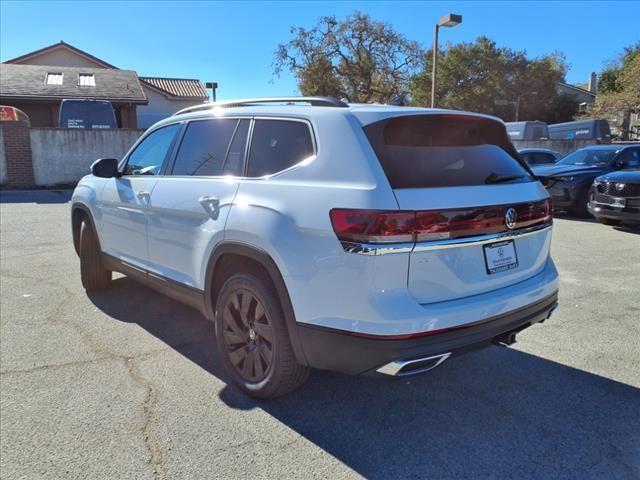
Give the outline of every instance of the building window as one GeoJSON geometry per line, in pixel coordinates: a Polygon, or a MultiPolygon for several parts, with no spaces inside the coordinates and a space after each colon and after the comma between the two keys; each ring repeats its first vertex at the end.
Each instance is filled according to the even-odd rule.
{"type": "Polygon", "coordinates": [[[63,83],[63,74],[61,73],[48,73],[47,76],[46,80],[46,84],[51,85],[62,85],[63,83]]]}
{"type": "Polygon", "coordinates": [[[79,80],[78,85],[81,86],[88,86],[95,87],[95,85],[96,87],[94,74],[88,74],[80,73],[79,76],[79,80]]]}

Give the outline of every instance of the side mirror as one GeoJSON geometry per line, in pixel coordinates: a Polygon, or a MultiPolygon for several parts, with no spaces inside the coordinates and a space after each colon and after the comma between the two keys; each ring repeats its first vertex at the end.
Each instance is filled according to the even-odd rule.
{"type": "Polygon", "coordinates": [[[118,160],[113,158],[103,158],[95,161],[91,166],[91,170],[93,175],[97,177],[108,178],[119,177],[120,175],[118,171],[118,160]]]}

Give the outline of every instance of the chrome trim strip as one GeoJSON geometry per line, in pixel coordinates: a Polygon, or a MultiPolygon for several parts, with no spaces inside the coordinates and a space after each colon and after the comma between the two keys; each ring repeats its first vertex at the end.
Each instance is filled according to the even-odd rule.
{"type": "Polygon", "coordinates": [[[345,252],[366,255],[378,255],[396,253],[407,253],[477,245],[481,245],[505,239],[516,238],[520,238],[535,234],[547,232],[552,230],[552,224],[544,224],[512,231],[507,231],[493,234],[461,238],[414,243],[384,244],[370,244],[342,241],[341,244],[345,252]]]}
{"type": "Polygon", "coordinates": [[[341,244],[345,252],[366,255],[379,255],[393,253],[410,253],[415,248],[415,243],[397,243],[385,245],[386,244],[369,244],[343,241],[342,240],[341,244]]]}
{"type": "Polygon", "coordinates": [[[443,354],[427,357],[409,360],[397,360],[384,365],[375,371],[379,373],[392,376],[407,376],[426,372],[434,369],[440,365],[451,356],[451,351],[443,354]],[[435,363],[431,365],[404,373],[401,372],[402,369],[409,365],[420,362],[428,361],[430,360],[435,360],[435,363]]]}
{"type": "Polygon", "coordinates": [[[461,247],[475,245],[481,245],[504,239],[516,238],[520,238],[540,233],[547,232],[552,230],[552,225],[548,224],[518,230],[502,232],[501,233],[455,239],[435,241],[431,242],[417,243],[413,251],[416,252],[449,248],[461,247]]]}

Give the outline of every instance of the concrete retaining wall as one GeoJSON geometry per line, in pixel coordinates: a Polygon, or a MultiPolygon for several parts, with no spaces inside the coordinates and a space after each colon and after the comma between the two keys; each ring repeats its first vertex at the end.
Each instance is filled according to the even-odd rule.
{"type": "Polygon", "coordinates": [[[552,150],[565,155],[572,152],[576,149],[595,144],[596,140],[513,140],[512,142],[517,149],[528,148],[544,148],[552,150]]]}
{"type": "Polygon", "coordinates": [[[98,158],[121,158],[145,130],[113,129],[86,130],[78,129],[38,128],[30,128],[30,137],[33,163],[34,179],[37,186],[50,186],[62,184],[73,184],[89,172],[90,165],[98,158]]]}
{"type": "Polygon", "coordinates": [[[0,185],[4,185],[8,179],[7,174],[6,163],[4,143],[4,129],[0,127],[0,185]]]}

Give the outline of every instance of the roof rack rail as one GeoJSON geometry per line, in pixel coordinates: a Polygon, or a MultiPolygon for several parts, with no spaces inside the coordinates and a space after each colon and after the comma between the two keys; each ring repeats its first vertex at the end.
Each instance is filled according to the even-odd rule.
{"type": "Polygon", "coordinates": [[[229,108],[274,103],[307,103],[313,106],[338,107],[343,108],[348,107],[348,104],[333,97],[313,96],[304,97],[274,97],[236,100],[224,102],[214,102],[185,108],[173,114],[173,116],[181,114],[188,113],[215,108],[229,108]]]}

